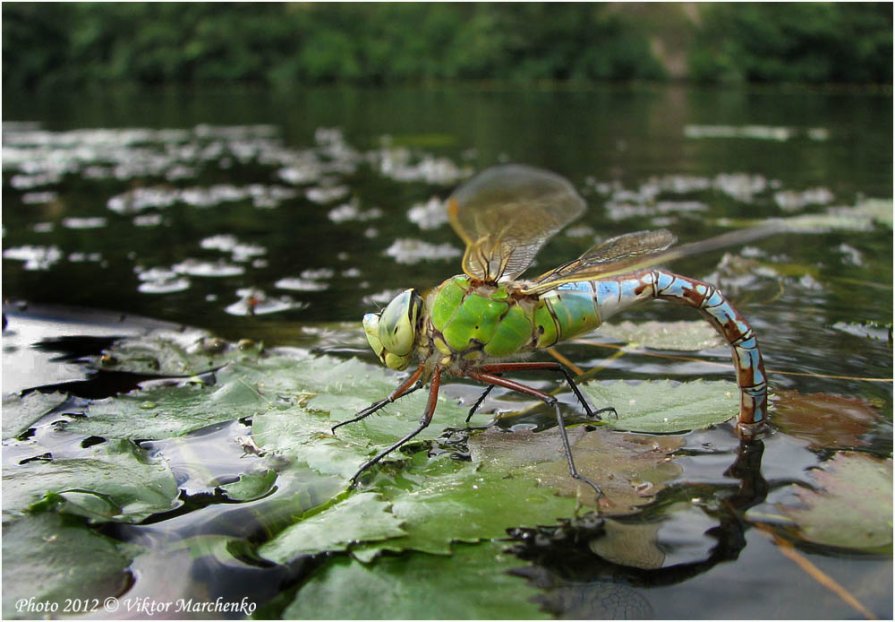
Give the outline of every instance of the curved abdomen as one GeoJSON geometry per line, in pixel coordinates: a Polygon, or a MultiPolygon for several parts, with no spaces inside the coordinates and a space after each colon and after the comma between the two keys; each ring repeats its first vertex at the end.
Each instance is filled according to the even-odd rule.
{"type": "Polygon", "coordinates": [[[733,359],[741,395],[738,429],[743,436],[753,436],[756,430],[767,418],[767,381],[757,340],[749,323],[715,287],[707,283],[659,269],[653,269],[605,280],[565,284],[541,297],[535,316],[535,324],[541,332],[536,347],[547,347],[561,340],[570,338],[598,327],[602,321],[615,313],[642,301],[655,298],[672,301],[696,308],[725,339],[732,349],[733,359]],[[545,331],[541,329],[551,318],[555,319],[545,331]]]}

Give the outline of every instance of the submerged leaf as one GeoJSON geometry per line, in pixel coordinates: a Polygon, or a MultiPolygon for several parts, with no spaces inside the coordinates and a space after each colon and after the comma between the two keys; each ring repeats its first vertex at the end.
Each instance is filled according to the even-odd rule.
{"type": "Polygon", "coordinates": [[[632,382],[623,381],[591,382],[581,385],[582,392],[597,406],[610,405],[616,409],[618,417],[610,416],[604,418],[605,424],[613,429],[650,433],[673,433],[705,428],[725,422],[737,414],[739,405],[739,390],[734,383],[727,381],[696,381],[680,383],[668,380],[632,382]]]}
{"type": "Polygon", "coordinates": [[[266,470],[259,473],[252,473],[242,474],[238,480],[234,482],[220,486],[230,501],[251,501],[265,496],[271,492],[274,488],[277,477],[276,471],[270,470],[266,470]]]}
{"type": "Polygon", "coordinates": [[[349,558],[337,558],[330,561],[300,589],[291,605],[283,613],[283,618],[292,619],[537,619],[548,617],[531,601],[538,592],[521,578],[510,575],[507,571],[522,564],[517,558],[500,552],[499,545],[483,543],[478,545],[457,547],[453,555],[446,557],[418,553],[383,557],[368,565],[349,558]]]}
{"type": "Polygon", "coordinates": [[[863,453],[841,452],[811,473],[818,486],[818,491],[797,487],[796,491],[802,506],[784,506],[780,509],[796,522],[804,538],[816,544],[866,551],[892,551],[892,459],[880,460],[863,453]]]}
{"type": "Polygon", "coordinates": [[[127,570],[137,546],[125,545],[96,533],[78,522],[54,513],[41,513],[4,525],[2,543],[3,553],[3,617],[7,619],[20,618],[59,617],[68,599],[99,599],[120,594],[125,590],[130,580],[127,570]],[[30,611],[26,608],[20,610],[15,606],[20,599],[33,599],[35,603],[55,607],[54,611],[30,611]]]}

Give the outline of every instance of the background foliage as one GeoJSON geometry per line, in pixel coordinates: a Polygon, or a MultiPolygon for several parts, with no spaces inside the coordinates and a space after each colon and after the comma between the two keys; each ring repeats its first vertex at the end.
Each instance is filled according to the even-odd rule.
{"type": "Polygon", "coordinates": [[[453,80],[575,81],[687,78],[709,82],[718,81],[888,83],[892,80],[892,4],[886,3],[711,4],[413,3],[392,4],[154,3],[5,3],[3,7],[3,86],[9,89],[124,83],[153,84],[207,84],[240,82],[279,86],[328,83],[375,85],[453,80]]]}

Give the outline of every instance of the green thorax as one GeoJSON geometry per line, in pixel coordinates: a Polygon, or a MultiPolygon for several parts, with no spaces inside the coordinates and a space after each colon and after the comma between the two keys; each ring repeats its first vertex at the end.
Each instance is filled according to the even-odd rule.
{"type": "MultiPolygon", "coordinates": [[[[425,303],[427,319],[423,323],[424,331],[420,345],[424,354],[430,355],[437,352],[455,362],[509,357],[535,349],[548,347],[560,340],[581,332],[582,325],[571,326],[566,318],[566,302],[559,304],[559,298],[551,292],[542,296],[521,295],[513,282],[493,284],[484,284],[465,275],[458,275],[447,280],[427,294],[425,303]]],[[[599,319],[595,312],[590,312],[587,324],[590,329],[599,324],[599,319]]]]}

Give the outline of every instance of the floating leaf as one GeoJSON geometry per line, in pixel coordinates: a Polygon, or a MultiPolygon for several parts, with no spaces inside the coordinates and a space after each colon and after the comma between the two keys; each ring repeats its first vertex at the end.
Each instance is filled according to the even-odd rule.
{"type": "Polygon", "coordinates": [[[259,549],[259,554],[273,562],[286,563],[302,555],[311,555],[323,552],[344,550],[353,543],[386,539],[403,535],[399,520],[389,512],[388,504],[383,502],[376,493],[362,493],[351,497],[319,513],[304,519],[283,531],[259,549]]]}
{"type": "Polygon", "coordinates": [[[4,525],[2,542],[3,568],[3,617],[7,619],[18,618],[62,617],[66,599],[99,599],[100,607],[104,597],[122,594],[130,580],[127,570],[133,555],[139,549],[132,545],[125,545],[96,533],[77,521],[54,513],[41,513],[4,525]],[[28,609],[28,598],[35,604],[56,608],[52,611],[46,609],[39,611],[28,609]]]}
{"type": "Polygon", "coordinates": [[[217,382],[213,385],[195,382],[188,382],[173,386],[158,386],[92,402],[86,410],[86,417],[80,417],[68,423],[66,427],[69,431],[112,438],[141,439],[156,439],[185,434],[212,424],[253,416],[272,407],[271,402],[251,384],[244,381],[242,370],[229,367],[217,373],[217,382]]]}
{"type": "Polygon", "coordinates": [[[61,404],[67,399],[66,395],[58,392],[45,394],[35,391],[21,397],[15,394],[10,394],[3,397],[2,431],[3,439],[7,439],[17,437],[26,431],[39,420],[53,409],[61,404]]]}
{"type": "Polygon", "coordinates": [[[96,364],[99,369],[163,376],[190,376],[200,374],[221,367],[227,363],[247,357],[256,357],[262,348],[260,344],[248,341],[232,344],[222,339],[205,336],[194,331],[183,335],[158,333],[150,337],[130,338],[119,340],[106,350],[96,364]]]}
{"type": "Polygon", "coordinates": [[[265,496],[273,490],[277,477],[276,471],[271,470],[266,470],[259,473],[254,473],[242,474],[238,481],[220,486],[230,501],[251,501],[265,496]]]}
{"type": "Polygon", "coordinates": [[[837,322],[832,325],[834,329],[862,338],[888,342],[892,342],[892,323],[882,324],[868,320],[867,322],[837,322]]]}
{"type": "Polygon", "coordinates": [[[177,486],[172,473],[163,463],[150,461],[131,441],[108,441],[85,450],[83,457],[32,461],[3,468],[3,514],[19,513],[43,500],[52,504],[60,503],[63,511],[87,516],[96,521],[138,522],[153,514],[174,509],[179,505],[177,486]]]}
{"type": "Polygon", "coordinates": [[[541,619],[547,617],[532,601],[538,592],[522,579],[508,574],[508,570],[521,565],[518,559],[500,552],[499,545],[485,543],[474,546],[460,546],[449,558],[420,553],[381,557],[371,564],[364,564],[350,558],[334,558],[303,586],[282,616],[288,619],[541,619]]]}
{"type": "MultiPolygon", "coordinates": [[[[602,511],[607,514],[623,514],[638,506],[648,503],[662,489],[663,485],[681,474],[681,468],[671,461],[672,455],[682,444],[680,437],[672,436],[659,437],[599,430],[588,432],[582,427],[576,427],[567,431],[578,472],[595,481],[604,491],[606,504],[602,511]]],[[[554,428],[543,432],[519,431],[508,433],[492,428],[485,433],[472,437],[469,442],[474,460],[500,473],[512,474],[517,477],[523,475],[538,482],[540,486],[570,496],[576,495],[580,486],[583,495],[581,501],[593,504],[593,495],[588,487],[580,484],[570,476],[558,429],[554,428]]]]}
{"type": "Polygon", "coordinates": [[[801,233],[809,233],[829,231],[868,231],[873,230],[875,223],[892,228],[893,218],[893,204],[891,199],[867,199],[854,206],[846,207],[839,206],[827,208],[824,212],[816,214],[807,214],[781,219],[782,224],[786,231],[801,233]]]}
{"type": "Polygon", "coordinates": [[[799,487],[795,489],[802,506],[782,506],[781,510],[797,523],[804,538],[815,544],[866,551],[891,552],[892,540],[892,482],[892,459],[881,460],[862,453],[842,452],[823,464],[823,468],[811,472],[818,487],[816,491],[799,487]]]}
{"type": "Polygon", "coordinates": [[[649,321],[637,323],[629,321],[623,321],[618,323],[604,324],[599,328],[599,335],[646,348],[669,350],[695,351],[722,346],[724,343],[717,333],[706,321],[683,321],[669,322],[649,321]]]}
{"type": "Polygon", "coordinates": [[[735,416],[739,407],[739,390],[734,383],[727,381],[705,381],[701,380],[680,383],[669,380],[630,382],[623,381],[591,382],[581,385],[582,390],[591,403],[598,407],[613,406],[619,417],[609,416],[603,418],[606,425],[615,429],[649,433],[673,433],[705,428],[725,422],[735,416]]]}
{"type": "Polygon", "coordinates": [[[406,535],[379,543],[375,543],[353,549],[354,556],[365,561],[377,556],[380,552],[414,550],[437,554],[450,554],[456,541],[471,543],[504,536],[508,528],[554,522],[557,518],[573,515],[576,505],[574,495],[560,496],[554,488],[540,486],[533,473],[511,473],[500,469],[478,468],[475,464],[450,460],[446,455],[401,474],[412,482],[410,488],[390,486],[384,477],[373,481],[385,498],[391,500],[392,512],[400,521],[406,535]]]}
{"type": "Polygon", "coordinates": [[[868,444],[862,437],[871,431],[880,420],[880,416],[870,404],[861,398],[840,396],[823,393],[802,394],[796,391],[775,391],[774,408],[774,425],[787,434],[810,441],[813,449],[860,447],[868,444]]]}

